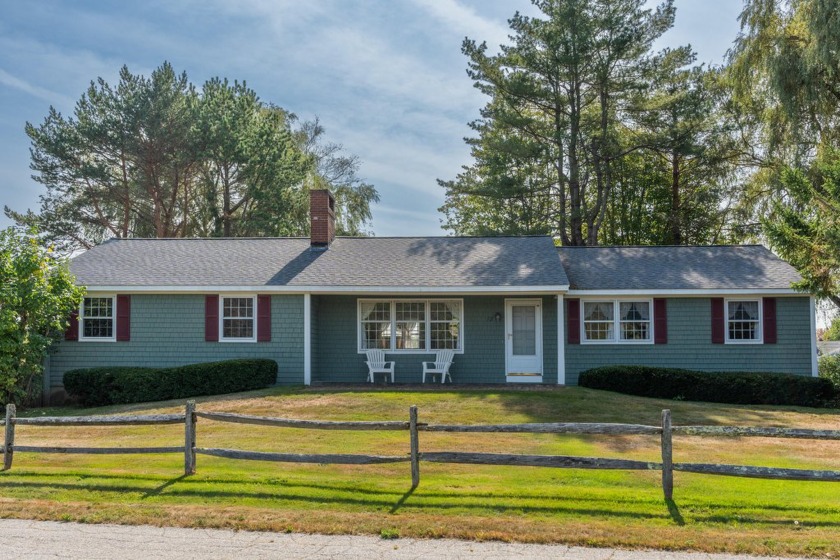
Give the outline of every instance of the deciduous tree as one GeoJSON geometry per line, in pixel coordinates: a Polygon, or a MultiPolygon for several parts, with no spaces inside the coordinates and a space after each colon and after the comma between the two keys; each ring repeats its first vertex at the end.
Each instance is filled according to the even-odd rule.
{"type": "Polygon", "coordinates": [[[52,249],[43,246],[35,232],[26,232],[17,228],[8,228],[0,232],[0,397],[5,402],[20,402],[37,394],[41,386],[38,382],[43,372],[43,365],[49,346],[65,331],[71,311],[78,309],[83,290],[76,285],[64,262],[56,258],[52,249]]]}

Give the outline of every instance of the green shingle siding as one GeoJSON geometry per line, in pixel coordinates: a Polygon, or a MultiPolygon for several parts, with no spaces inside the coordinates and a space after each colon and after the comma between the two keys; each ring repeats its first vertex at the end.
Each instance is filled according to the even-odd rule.
{"type": "MultiPolygon", "coordinates": [[[[327,383],[341,382],[352,383],[363,382],[367,376],[364,354],[358,354],[357,296],[318,296],[317,317],[317,336],[313,335],[313,343],[317,344],[317,358],[313,360],[313,381],[327,383]]],[[[500,296],[467,296],[462,298],[464,302],[464,353],[455,355],[451,371],[454,383],[505,383],[505,320],[495,321],[496,312],[505,317],[505,298],[500,296]]],[[[544,383],[556,383],[557,353],[557,338],[556,334],[557,306],[555,297],[543,297],[543,319],[544,383]]],[[[388,353],[388,359],[396,362],[395,379],[397,383],[420,383],[422,375],[422,361],[430,360],[434,352],[414,354],[388,353]]]]}
{"type": "MultiPolygon", "coordinates": [[[[279,364],[278,383],[303,383],[303,295],[272,295],[272,342],[263,343],[204,342],[204,295],[132,295],[131,342],[60,342],[50,357],[50,387],[60,389],[63,373],[70,369],[101,366],[170,366],[245,357],[274,358],[279,364]]],[[[566,384],[576,385],[580,371],[601,365],[640,364],[714,371],[756,370],[811,375],[811,325],[809,297],[781,297],[777,299],[778,344],[753,345],[712,345],[709,298],[668,298],[668,343],[664,345],[565,345],[566,384]]],[[[313,295],[311,299],[312,382],[364,383],[367,373],[364,356],[357,351],[357,296],[313,295]]],[[[455,383],[505,383],[505,320],[495,321],[495,314],[505,315],[505,296],[464,296],[464,354],[456,354],[451,371],[455,383]]],[[[557,379],[557,300],[552,296],[542,297],[544,384],[555,384],[557,379]]],[[[433,352],[413,354],[388,354],[396,363],[397,383],[420,383],[423,361],[431,359],[433,352]]]]}
{"type": "Polygon", "coordinates": [[[63,373],[71,369],[104,366],[137,366],[162,367],[239,358],[263,358],[276,360],[279,367],[277,382],[287,384],[303,383],[303,295],[272,295],[271,321],[273,338],[270,342],[246,343],[208,342],[204,341],[204,295],[131,295],[131,342],[79,342],[63,341],[54,348],[50,358],[50,383],[53,388],[61,387],[63,373]]]}
{"type": "Polygon", "coordinates": [[[777,301],[777,320],[778,340],[776,344],[711,344],[711,306],[709,298],[669,298],[667,303],[668,341],[665,345],[597,344],[566,345],[566,384],[577,385],[579,372],[592,368],[605,365],[645,365],[691,369],[706,371],[764,371],[811,375],[812,332],[809,297],[779,297],[777,301]]]}

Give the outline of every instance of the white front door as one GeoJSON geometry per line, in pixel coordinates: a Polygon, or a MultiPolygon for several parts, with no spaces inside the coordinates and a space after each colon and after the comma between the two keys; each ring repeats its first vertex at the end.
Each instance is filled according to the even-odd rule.
{"type": "Polygon", "coordinates": [[[507,299],[505,310],[505,330],[506,368],[507,380],[511,382],[542,382],[542,301],[538,299],[507,299]]]}

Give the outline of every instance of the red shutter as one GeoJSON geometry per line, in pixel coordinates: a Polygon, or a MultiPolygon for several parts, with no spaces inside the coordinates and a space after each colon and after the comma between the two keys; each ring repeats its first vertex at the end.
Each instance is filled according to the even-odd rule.
{"type": "Polygon", "coordinates": [[[131,299],[129,295],[117,295],[116,300],[116,341],[130,341],[131,303],[131,299]]]}
{"type": "Polygon", "coordinates": [[[205,340],[209,342],[217,342],[219,339],[219,295],[207,295],[205,298],[205,340]]]}
{"type": "Polygon", "coordinates": [[[271,295],[257,295],[257,338],[258,342],[271,342],[271,295]]]}
{"type": "Polygon", "coordinates": [[[766,344],[777,344],[777,325],[776,302],[776,298],[763,298],[763,342],[766,344]]]}
{"type": "Polygon", "coordinates": [[[567,338],[568,344],[580,344],[580,299],[568,299],[567,318],[567,338]]]}
{"type": "Polygon", "coordinates": [[[667,300],[663,298],[657,298],[653,300],[654,336],[654,340],[655,344],[667,344],[668,339],[667,324],[667,300]]]}
{"type": "Polygon", "coordinates": [[[712,343],[717,344],[723,344],[725,339],[725,326],[724,303],[724,298],[711,298],[711,323],[712,343]]]}
{"type": "Polygon", "coordinates": [[[77,341],[79,337],[79,326],[78,311],[75,311],[70,314],[69,319],[69,323],[64,335],[65,340],[72,341],[77,341]]]}

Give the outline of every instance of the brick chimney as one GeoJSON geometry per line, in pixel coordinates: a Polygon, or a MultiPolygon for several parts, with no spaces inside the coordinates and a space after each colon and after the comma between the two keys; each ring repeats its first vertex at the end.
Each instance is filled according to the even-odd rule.
{"type": "Polygon", "coordinates": [[[315,248],[327,249],[334,240],[335,236],[335,201],[333,196],[328,189],[310,190],[311,246],[315,248]]]}

